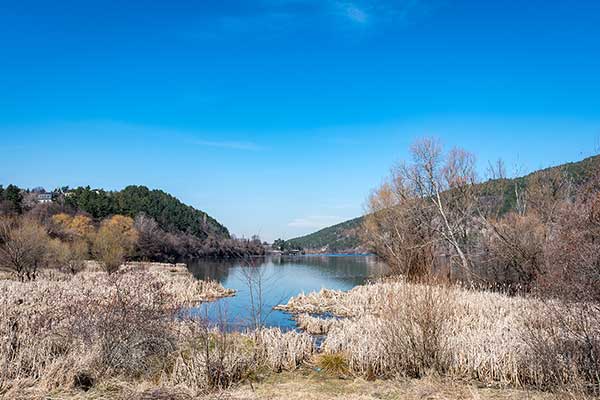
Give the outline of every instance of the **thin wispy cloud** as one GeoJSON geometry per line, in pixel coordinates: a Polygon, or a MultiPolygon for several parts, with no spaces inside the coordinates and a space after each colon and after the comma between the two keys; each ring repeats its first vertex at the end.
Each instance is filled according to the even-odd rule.
{"type": "Polygon", "coordinates": [[[360,24],[364,24],[368,22],[369,16],[365,10],[352,3],[337,3],[340,10],[340,14],[348,19],[353,22],[360,24]]]}
{"type": "Polygon", "coordinates": [[[257,144],[252,142],[234,141],[222,141],[200,140],[191,140],[190,143],[201,146],[220,148],[229,149],[240,150],[255,151],[259,151],[264,149],[263,147],[257,144]]]}
{"type": "Polygon", "coordinates": [[[143,126],[121,123],[116,123],[112,122],[107,126],[112,127],[119,127],[123,132],[127,131],[137,135],[145,135],[149,134],[172,138],[177,138],[186,144],[204,147],[220,148],[225,149],[247,151],[260,151],[266,149],[254,141],[238,140],[237,138],[248,136],[240,133],[231,133],[227,134],[221,133],[197,132],[174,129],[163,127],[143,126]],[[222,137],[228,137],[227,140],[220,139],[222,137]],[[219,139],[213,139],[215,137],[219,137],[219,139]]]}
{"type": "Polygon", "coordinates": [[[297,218],[288,223],[288,227],[299,228],[303,228],[320,229],[343,221],[344,218],[337,216],[307,216],[309,217],[297,218]]]}
{"type": "Polygon", "coordinates": [[[260,0],[240,12],[224,13],[208,22],[210,24],[216,24],[210,32],[204,31],[202,35],[214,35],[226,33],[235,34],[246,34],[254,32],[279,34],[287,30],[303,28],[317,24],[325,24],[341,30],[354,27],[376,28],[390,22],[397,23],[405,23],[412,19],[417,19],[430,12],[440,0],[293,0],[260,0]]]}
{"type": "MultiPolygon", "coordinates": [[[[247,140],[249,134],[238,132],[209,132],[189,130],[184,130],[173,128],[133,124],[121,121],[101,120],[91,120],[89,121],[61,122],[20,127],[14,130],[24,137],[34,134],[51,135],[61,135],[73,133],[85,132],[99,138],[110,136],[125,138],[145,138],[152,137],[178,141],[183,145],[226,149],[242,151],[261,151],[267,148],[254,141],[247,140]]],[[[18,150],[26,147],[24,145],[13,145],[9,146],[0,146],[0,150],[18,150]]]]}

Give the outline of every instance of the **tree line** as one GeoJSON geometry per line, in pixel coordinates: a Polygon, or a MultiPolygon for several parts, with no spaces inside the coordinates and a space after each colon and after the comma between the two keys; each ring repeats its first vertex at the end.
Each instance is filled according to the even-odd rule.
{"type": "MultiPolygon", "coordinates": [[[[106,191],[102,189],[93,189],[88,186],[71,189],[67,186],[55,189],[51,193],[54,203],[69,212],[83,212],[95,219],[103,219],[116,214],[120,214],[134,218],[138,214],[143,213],[156,220],[163,229],[172,232],[181,232],[190,234],[202,239],[213,237],[220,239],[229,239],[230,235],[227,228],[204,212],[196,209],[183,203],[173,196],[160,190],[151,190],[144,186],[137,186],[131,185],[120,191],[106,191]]],[[[4,188],[0,185],[0,213],[6,214],[14,213],[18,214],[33,208],[37,203],[37,195],[45,192],[45,188],[22,189],[12,184],[4,188]]]]}
{"type": "Polygon", "coordinates": [[[543,170],[519,179],[507,179],[506,169],[502,161],[489,166],[489,181],[481,182],[476,175],[476,156],[462,149],[445,150],[439,141],[429,138],[415,142],[411,149],[412,159],[393,168],[388,179],[370,195],[363,228],[363,238],[371,250],[383,258],[394,272],[418,280],[431,275],[442,276],[451,281],[491,287],[500,287],[513,292],[552,291],[600,300],[600,179],[599,160],[596,156],[578,164],[543,170]]]}
{"type": "Polygon", "coordinates": [[[160,191],[151,191],[144,187],[130,186],[120,192],[110,192],[80,188],[70,191],[60,189],[53,192],[54,201],[47,203],[38,203],[35,199],[43,189],[23,190],[11,184],[4,188],[0,186],[0,267],[13,271],[22,279],[35,279],[38,270],[42,267],[56,267],[76,273],[84,266],[84,260],[96,259],[107,272],[113,272],[126,260],[143,260],[169,262],[194,258],[226,258],[264,254],[264,248],[259,238],[239,239],[231,237],[226,229],[204,213],[182,204],[175,198],[160,191]]]}

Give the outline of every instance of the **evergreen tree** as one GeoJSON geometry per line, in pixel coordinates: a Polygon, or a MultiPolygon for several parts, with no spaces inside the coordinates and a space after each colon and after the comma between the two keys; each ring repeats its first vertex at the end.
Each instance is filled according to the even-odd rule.
{"type": "Polygon", "coordinates": [[[2,196],[2,200],[6,202],[9,206],[11,211],[17,213],[22,213],[22,203],[23,197],[21,191],[17,186],[10,184],[3,191],[2,196]]]}

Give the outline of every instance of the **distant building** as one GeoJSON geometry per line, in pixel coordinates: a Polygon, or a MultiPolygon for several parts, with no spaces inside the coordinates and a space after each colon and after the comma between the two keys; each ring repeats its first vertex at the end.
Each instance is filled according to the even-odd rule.
{"type": "Polygon", "coordinates": [[[38,193],[37,196],[37,202],[40,203],[50,203],[53,201],[53,197],[52,193],[38,193]]]}

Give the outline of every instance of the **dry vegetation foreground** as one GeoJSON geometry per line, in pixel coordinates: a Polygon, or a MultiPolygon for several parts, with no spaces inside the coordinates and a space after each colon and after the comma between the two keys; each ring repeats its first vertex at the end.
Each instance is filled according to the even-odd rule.
{"type": "Polygon", "coordinates": [[[367,400],[375,399],[392,400],[574,400],[579,398],[569,394],[557,394],[506,388],[489,387],[434,377],[419,379],[378,380],[368,381],[361,378],[343,379],[323,373],[319,373],[309,368],[301,368],[295,371],[270,374],[258,383],[245,383],[227,390],[217,391],[196,397],[176,388],[158,388],[150,384],[141,384],[134,387],[124,385],[116,382],[93,389],[88,392],[64,392],[48,397],[54,400],[106,400],[110,399],[145,400],[189,400],[196,399],[219,400],[367,400]]]}
{"type": "Polygon", "coordinates": [[[598,309],[581,303],[568,305],[443,285],[409,283],[401,279],[386,280],[341,292],[328,290],[295,297],[279,308],[296,314],[300,326],[307,331],[326,335],[319,347],[307,332],[283,332],[275,328],[236,333],[215,329],[184,311],[191,304],[233,294],[216,283],[197,281],[182,267],[159,264],[131,264],[112,274],[91,269],[74,275],[44,272],[34,281],[0,280],[0,399],[193,399],[198,398],[265,399],[521,399],[581,399],[598,391],[598,359],[594,358],[600,332],[598,309]],[[338,318],[316,317],[325,312],[338,318]]]}
{"type": "Polygon", "coordinates": [[[139,386],[169,388],[194,396],[205,394],[209,389],[226,387],[247,377],[258,367],[276,371],[294,368],[313,352],[312,339],[306,334],[284,333],[276,329],[264,329],[246,334],[228,334],[209,327],[201,320],[184,311],[192,304],[234,294],[217,283],[197,281],[181,266],[131,264],[114,273],[89,270],[73,275],[50,271],[39,274],[35,281],[0,280],[0,398],[25,399],[74,397],[98,394],[95,398],[130,398],[139,386]]]}
{"type": "Polygon", "coordinates": [[[348,292],[325,290],[295,297],[278,308],[296,314],[299,325],[309,332],[327,334],[320,348],[323,368],[344,371],[354,376],[369,378],[425,377],[431,374],[494,385],[499,384],[517,388],[526,387],[554,391],[569,391],[582,396],[586,393],[597,393],[600,383],[599,375],[600,361],[597,357],[600,341],[600,311],[595,304],[577,303],[569,304],[467,289],[455,286],[408,283],[400,278],[357,287],[348,292]],[[340,318],[320,318],[313,314],[330,313],[340,318]]]}

